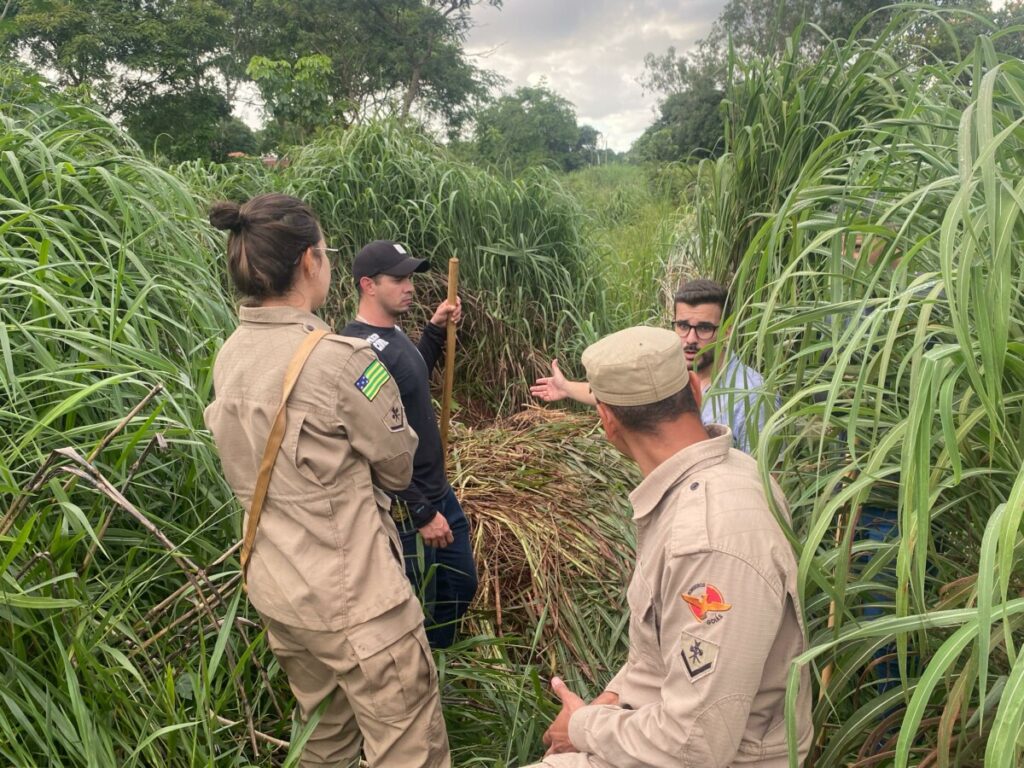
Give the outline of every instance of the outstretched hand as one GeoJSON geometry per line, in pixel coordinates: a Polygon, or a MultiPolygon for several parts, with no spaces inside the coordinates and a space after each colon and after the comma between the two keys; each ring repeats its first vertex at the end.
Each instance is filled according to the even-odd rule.
{"type": "Polygon", "coordinates": [[[548,377],[539,377],[530,390],[532,395],[546,402],[554,402],[570,396],[567,387],[567,380],[559,368],[557,359],[553,359],[551,363],[552,376],[548,377]]]}
{"type": "Polygon", "coordinates": [[[439,304],[430,320],[430,323],[441,328],[445,328],[451,322],[456,325],[461,321],[462,312],[461,307],[461,298],[456,296],[456,301],[454,305],[446,300],[439,304]]]}
{"type": "Polygon", "coordinates": [[[544,756],[553,754],[578,751],[570,740],[568,731],[570,718],[574,712],[585,705],[584,700],[571,691],[560,678],[554,677],[551,681],[551,688],[562,703],[562,709],[543,736],[543,742],[548,748],[544,756]]]}

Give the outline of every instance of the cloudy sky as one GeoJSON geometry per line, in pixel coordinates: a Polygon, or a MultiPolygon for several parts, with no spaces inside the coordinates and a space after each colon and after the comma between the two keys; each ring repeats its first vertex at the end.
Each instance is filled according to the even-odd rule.
{"type": "Polygon", "coordinates": [[[508,90],[545,81],[550,88],[574,104],[580,124],[591,124],[601,132],[609,148],[624,152],[655,118],[656,96],[645,95],[637,81],[642,72],[645,53],[663,54],[671,44],[679,51],[687,50],[708,33],[726,0],[505,0],[501,11],[483,4],[474,10],[475,25],[465,47],[479,66],[496,71],[510,80],[508,90]]]}

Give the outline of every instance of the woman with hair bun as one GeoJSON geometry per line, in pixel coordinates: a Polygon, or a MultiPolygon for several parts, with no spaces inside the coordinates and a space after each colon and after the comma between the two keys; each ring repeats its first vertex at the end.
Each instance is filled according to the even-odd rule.
{"type": "Polygon", "coordinates": [[[224,343],[214,366],[215,398],[204,415],[217,445],[226,478],[246,511],[241,561],[249,599],[266,625],[268,642],[288,678],[304,723],[327,700],[301,756],[301,766],[347,766],[358,762],[361,747],[370,765],[395,768],[445,768],[450,765],[448,742],[441,711],[436,671],[423,628],[423,612],[404,574],[400,542],[384,490],[402,490],[409,484],[417,437],[407,425],[397,386],[365,341],[332,334],[314,312],[327,297],[332,271],[317,217],[301,199],[268,193],[243,204],[217,202],[209,213],[212,226],[229,232],[227,249],[229,280],[243,297],[239,326],[224,343]]]}

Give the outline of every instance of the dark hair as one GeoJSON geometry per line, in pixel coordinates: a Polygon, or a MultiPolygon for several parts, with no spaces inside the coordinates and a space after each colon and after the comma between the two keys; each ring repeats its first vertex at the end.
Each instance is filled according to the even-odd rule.
{"type": "Polygon", "coordinates": [[[700,278],[681,284],[674,297],[675,304],[683,303],[693,306],[701,304],[716,304],[721,308],[723,318],[728,314],[729,304],[729,298],[727,289],[719,283],[708,279],[700,278]]]}
{"type": "Polygon", "coordinates": [[[247,298],[256,300],[285,294],[292,284],[296,267],[302,254],[308,247],[316,245],[322,237],[318,221],[310,206],[295,197],[277,193],[258,195],[242,205],[224,201],[215,203],[210,209],[209,222],[218,229],[230,231],[227,247],[228,257],[228,271],[234,287],[247,298]]]}
{"type": "MultiPolygon", "coordinates": [[[[359,279],[355,279],[355,286],[356,292],[358,297],[362,297],[363,291],[361,284],[361,278],[359,279]]],[[[383,276],[382,274],[378,274],[369,277],[374,283],[375,285],[379,285],[383,276]]]]}
{"type": "Polygon", "coordinates": [[[652,434],[656,432],[660,424],[673,421],[685,413],[700,413],[690,385],[688,384],[679,391],[657,402],[634,406],[615,405],[604,403],[623,427],[633,432],[652,434]]]}

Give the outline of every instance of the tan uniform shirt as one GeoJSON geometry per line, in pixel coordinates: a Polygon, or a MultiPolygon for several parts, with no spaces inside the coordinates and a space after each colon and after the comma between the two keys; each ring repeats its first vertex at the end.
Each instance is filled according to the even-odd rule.
{"type": "MultiPolygon", "coordinates": [[[[417,437],[406,423],[397,385],[389,378],[381,384],[377,359],[365,341],[328,334],[313,350],[288,400],[286,431],[269,487],[248,570],[248,597],[260,613],[289,626],[317,630],[352,629],[394,608],[396,619],[352,639],[364,652],[374,651],[420,624],[424,618],[401,565],[401,551],[387,496],[374,485],[394,490],[405,488],[410,480],[417,437]]],[[[214,366],[215,401],[205,410],[205,420],[217,443],[225,475],[245,510],[249,509],[260,460],[280,401],[284,372],[307,332],[327,326],[312,314],[286,307],[242,307],[240,325],[224,344],[214,366]]]]}
{"type": "MultiPolygon", "coordinates": [[[[586,706],[573,714],[568,732],[575,747],[617,768],[685,766],[707,768],[737,765],[788,766],[784,703],[790,661],[805,649],[805,640],[797,596],[795,555],[767,503],[754,459],[730,447],[733,440],[727,427],[709,426],[712,438],[684,449],[653,471],[631,494],[638,531],[637,563],[628,591],[630,618],[628,661],[607,688],[620,696],[619,706],[586,706]]],[[[797,705],[799,752],[802,762],[812,741],[809,671],[803,668],[797,705]]],[[[780,489],[773,485],[773,492],[785,509],[780,489]]]]}

